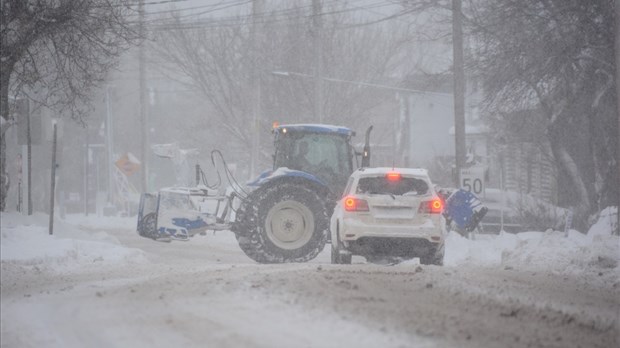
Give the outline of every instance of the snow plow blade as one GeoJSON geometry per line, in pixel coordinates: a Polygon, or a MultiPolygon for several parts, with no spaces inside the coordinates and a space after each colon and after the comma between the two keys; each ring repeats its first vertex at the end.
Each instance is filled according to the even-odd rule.
{"type": "Polygon", "coordinates": [[[159,241],[166,241],[177,240],[186,241],[197,234],[205,235],[207,230],[226,230],[230,229],[229,219],[232,197],[218,195],[216,191],[205,188],[172,187],[163,189],[156,193],[144,193],[141,197],[138,215],[137,231],[140,236],[159,241]]]}
{"type": "Polygon", "coordinates": [[[472,193],[463,189],[459,189],[450,195],[445,204],[444,216],[455,223],[459,229],[469,232],[474,231],[488,211],[487,207],[483,205],[479,198],[472,193]]]}

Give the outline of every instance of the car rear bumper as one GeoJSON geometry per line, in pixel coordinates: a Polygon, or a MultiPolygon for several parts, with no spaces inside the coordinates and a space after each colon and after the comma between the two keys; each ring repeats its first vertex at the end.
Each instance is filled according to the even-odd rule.
{"type": "Polygon", "coordinates": [[[446,234],[445,219],[438,217],[435,219],[429,219],[425,224],[416,226],[412,225],[398,224],[367,224],[356,219],[344,219],[340,228],[340,239],[345,242],[350,242],[365,238],[376,238],[419,239],[423,239],[433,243],[443,244],[446,234]]]}
{"type": "Polygon", "coordinates": [[[347,248],[353,255],[361,255],[366,257],[373,256],[386,256],[408,258],[430,256],[438,252],[443,253],[444,244],[442,242],[438,243],[433,242],[420,238],[394,238],[372,237],[365,237],[353,241],[347,242],[347,248]]]}

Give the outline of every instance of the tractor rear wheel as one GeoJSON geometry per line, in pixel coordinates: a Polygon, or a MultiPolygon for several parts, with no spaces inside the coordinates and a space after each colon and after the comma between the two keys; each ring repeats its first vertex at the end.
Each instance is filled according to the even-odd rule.
{"type": "Polygon", "coordinates": [[[314,259],[325,247],[329,219],[325,202],[316,192],[309,188],[298,184],[288,183],[283,183],[253,192],[240,217],[245,221],[241,222],[245,230],[236,232],[237,239],[241,248],[249,257],[258,262],[265,263],[304,262],[314,259]]]}

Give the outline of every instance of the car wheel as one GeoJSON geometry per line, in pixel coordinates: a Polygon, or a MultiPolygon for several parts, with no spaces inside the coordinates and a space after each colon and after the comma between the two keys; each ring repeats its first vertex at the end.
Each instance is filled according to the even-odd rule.
{"type": "Polygon", "coordinates": [[[345,251],[344,247],[341,242],[339,236],[339,224],[337,224],[336,231],[336,236],[332,239],[331,256],[331,260],[332,264],[351,264],[352,255],[349,253],[343,254],[339,251],[345,251]]]}
{"type": "Polygon", "coordinates": [[[332,240],[331,249],[331,263],[334,264],[340,264],[340,259],[339,255],[338,242],[337,240],[332,240]]]}
{"type": "Polygon", "coordinates": [[[434,247],[430,248],[426,254],[420,257],[420,263],[426,265],[432,265],[443,266],[444,254],[444,246],[442,245],[439,247],[434,247]]]}
{"type": "Polygon", "coordinates": [[[352,254],[348,253],[349,254],[343,255],[341,253],[340,258],[341,264],[351,264],[352,260],[352,254]]]}

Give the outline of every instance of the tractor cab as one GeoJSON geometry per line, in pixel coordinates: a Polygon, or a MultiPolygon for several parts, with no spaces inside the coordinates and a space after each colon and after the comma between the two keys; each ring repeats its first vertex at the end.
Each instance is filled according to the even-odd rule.
{"type": "Polygon", "coordinates": [[[350,139],[355,133],[347,128],[342,127],[319,125],[305,125],[283,125],[274,128],[275,140],[274,170],[281,168],[286,168],[310,174],[322,181],[329,187],[330,191],[337,194],[341,193],[349,176],[353,170],[353,158],[354,152],[350,144],[350,139]]]}

